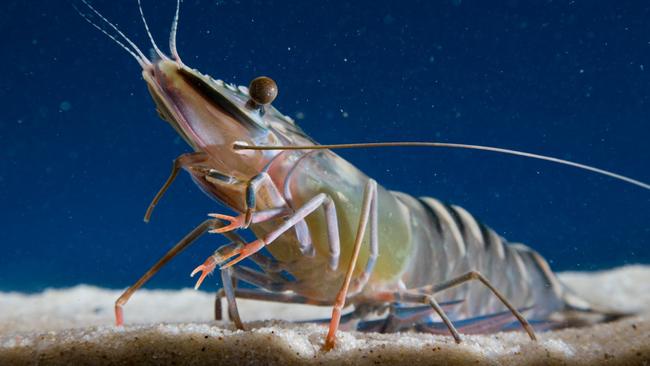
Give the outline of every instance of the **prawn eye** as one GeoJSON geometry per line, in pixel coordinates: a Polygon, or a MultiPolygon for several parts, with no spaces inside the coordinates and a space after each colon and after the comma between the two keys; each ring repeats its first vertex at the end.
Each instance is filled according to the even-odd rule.
{"type": "Polygon", "coordinates": [[[271,103],[277,97],[278,91],[277,85],[271,78],[264,76],[260,76],[251,81],[249,88],[249,93],[251,100],[255,103],[259,105],[267,105],[271,103]]]}

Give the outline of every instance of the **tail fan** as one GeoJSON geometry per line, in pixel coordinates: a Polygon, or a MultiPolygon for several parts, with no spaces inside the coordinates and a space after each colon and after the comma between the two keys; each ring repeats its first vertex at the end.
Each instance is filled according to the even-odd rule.
{"type": "Polygon", "coordinates": [[[556,314],[552,314],[549,318],[555,322],[561,324],[561,327],[581,327],[588,326],[600,323],[612,322],[623,318],[635,315],[635,312],[628,312],[610,309],[605,306],[591,303],[581,298],[565,286],[562,298],[565,304],[564,309],[556,314]]]}

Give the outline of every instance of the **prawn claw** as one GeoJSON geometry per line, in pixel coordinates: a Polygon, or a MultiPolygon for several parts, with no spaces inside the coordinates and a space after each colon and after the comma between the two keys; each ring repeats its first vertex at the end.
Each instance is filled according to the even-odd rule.
{"type": "Polygon", "coordinates": [[[245,219],[245,215],[240,215],[235,217],[233,216],[221,214],[209,214],[208,216],[221,220],[230,222],[225,226],[215,229],[210,230],[209,233],[224,233],[239,229],[244,227],[245,219]]]}
{"type": "Polygon", "coordinates": [[[202,272],[194,287],[195,290],[197,290],[208,274],[212,273],[216,267],[216,260],[211,255],[205,262],[194,269],[189,277],[192,277],[199,272],[202,272]]]}
{"type": "Polygon", "coordinates": [[[250,256],[254,254],[263,248],[266,244],[262,239],[258,239],[233,252],[232,255],[239,254],[239,256],[219,268],[222,269],[228,268],[236,264],[250,256]]]}

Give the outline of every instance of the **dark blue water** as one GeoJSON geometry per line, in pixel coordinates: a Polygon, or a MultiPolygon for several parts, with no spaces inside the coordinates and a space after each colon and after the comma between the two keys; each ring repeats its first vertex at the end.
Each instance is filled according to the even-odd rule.
{"type": "MultiPolygon", "coordinates": [[[[320,143],[398,140],[436,140],[500,146],[542,153],[591,164],[650,182],[650,5],[644,1],[374,1],[297,1],[291,2],[186,0],[181,11],[179,48],[185,62],[219,79],[246,85],[256,76],[269,75],[278,82],[281,91],[274,105],[296,121],[320,143]]],[[[149,224],[142,223],[145,208],[169,172],[173,158],[190,150],[167,124],[158,119],[135,60],[78,16],[69,3],[49,1],[8,1],[0,15],[2,41],[0,103],[0,290],[29,290],[86,283],[112,287],[126,287],[209,212],[227,212],[203,195],[185,174],[180,177],[162,201],[149,224]]],[[[420,195],[430,195],[465,207],[510,240],[524,242],[540,251],[557,270],[589,270],[631,263],[650,263],[650,192],[608,178],[548,163],[478,152],[419,149],[358,150],[340,153],[388,188],[420,195]]],[[[225,240],[210,235],[182,254],[150,282],[150,287],[177,287],[193,285],[188,273],[225,240]]],[[[92,2],[145,49],[148,45],[135,1],[97,1],[92,2]]],[[[175,1],[144,1],[145,11],[159,43],[165,45],[175,1]]],[[[214,280],[204,288],[215,289],[214,280]]]]}

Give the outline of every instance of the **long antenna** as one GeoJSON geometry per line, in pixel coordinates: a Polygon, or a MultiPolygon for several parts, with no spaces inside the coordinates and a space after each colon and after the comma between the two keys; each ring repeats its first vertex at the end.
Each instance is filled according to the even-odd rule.
{"type": "Polygon", "coordinates": [[[107,31],[105,29],[94,22],[84,13],[78,9],[76,5],[72,4],[73,7],[81,17],[94,27],[100,31],[105,35],[115,42],[122,48],[134,57],[141,67],[145,68],[150,61],[146,59],[147,58],[143,59],[134,53],[133,50],[128,47],[107,31]]]}
{"type": "Polygon", "coordinates": [[[172,24],[169,41],[171,54],[173,59],[180,62],[180,57],[177,50],[176,42],[178,25],[179,19],[179,15],[181,0],[177,0],[177,3],[175,15],[172,24]]]}
{"type": "Polygon", "coordinates": [[[428,147],[451,148],[477,150],[494,152],[548,161],[589,171],[616,179],[650,190],[650,184],[645,183],[635,179],[595,167],[566,160],[548,156],[515,150],[488,146],[466,144],[437,142],[377,142],[373,143],[360,143],[317,145],[291,146],[262,146],[248,145],[240,143],[235,143],[232,149],[239,150],[313,150],[336,149],[367,148],[394,147],[428,147]]]}
{"type": "Polygon", "coordinates": [[[154,47],[156,54],[162,59],[168,59],[168,57],[160,50],[155,41],[149,28],[148,24],[144,15],[143,9],[141,4],[141,0],[138,0],[138,5],[142,21],[143,21],[146,31],[151,42],[153,47],[154,47]]]}
{"type": "Polygon", "coordinates": [[[134,50],[140,57],[144,61],[147,63],[151,63],[148,59],[136,45],[121,31],[98,11],[89,3],[85,0],[81,0],[83,4],[84,4],[94,13],[120,35],[134,50]]]}

